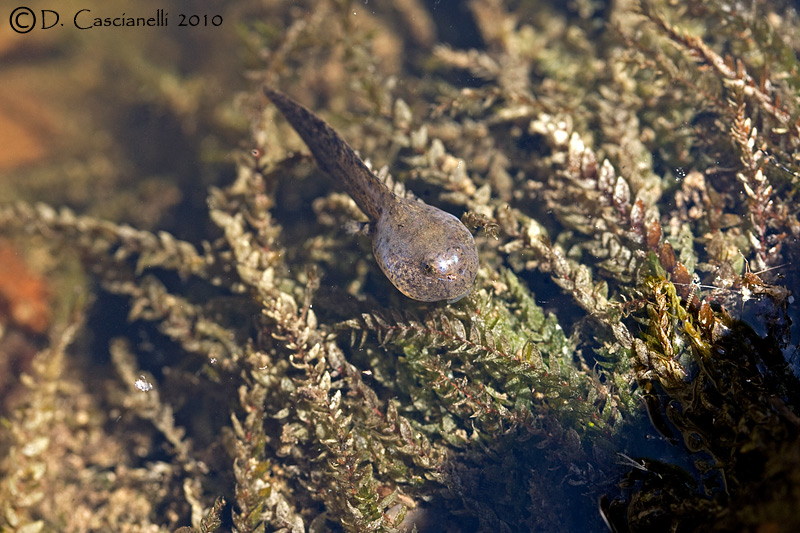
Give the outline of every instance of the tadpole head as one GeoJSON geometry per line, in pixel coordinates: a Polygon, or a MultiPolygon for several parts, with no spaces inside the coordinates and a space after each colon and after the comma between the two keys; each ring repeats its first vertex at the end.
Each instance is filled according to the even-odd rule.
{"type": "Polygon", "coordinates": [[[420,202],[398,199],[398,203],[382,213],[373,230],[373,251],[380,268],[397,289],[410,298],[421,301],[430,302],[443,300],[456,301],[469,293],[475,279],[479,263],[477,250],[472,234],[456,217],[439,209],[420,202]]]}

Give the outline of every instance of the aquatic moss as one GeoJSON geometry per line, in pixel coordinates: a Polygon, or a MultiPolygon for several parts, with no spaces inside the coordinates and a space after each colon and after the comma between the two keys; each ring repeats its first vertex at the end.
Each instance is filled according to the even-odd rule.
{"type": "MultiPolygon", "coordinates": [[[[150,341],[132,349],[129,333],[117,333],[107,347],[123,393],[96,393],[147,425],[147,446],[120,486],[150,469],[165,472],[168,491],[142,498],[151,506],[147,520],[204,531],[226,526],[241,531],[325,529],[372,532],[457,526],[465,530],[583,530],[607,523],[618,530],[792,528],[797,471],[796,341],[792,334],[794,269],[785,267],[797,259],[797,116],[796,15],[760,5],[745,13],[727,2],[576,4],[566,7],[485,0],[468,4],[478,38],[470,51],[424,38],[439,14],[410,1],[399,5],[401,26],[425,12],[430,18],[404,40],[378,7],[374,17],[358,3],[324,2],[290,11],[276,7],[247,37],[263,53],[263,75],[325,116],[358,150],[426,200],[460,213],[477,231],[482,264],[472,295],[455,304],[423,305],[404,299],[381,277],[363,240],[341,230],[358,213],[349,199],[328,189],[298,141],[265,101],[251,109],[254,152],[237,154],[237,177],[231,184],[211,189],[208,203],[215,230],[199,244],[38,205],[3,206],[0,216],[5,233],[35,232],[78,254],[105,293],[125,297],[133,329],[150,341]],[[396,54],[380,46],[382,32],[407,48],[411,64],[400,73],[396,54]],[[154,462],[154,443],[162,443],[172,462],[154,462]],[[223,399],[213,410],[195,398],[199,392],[223,399]],[[162,370],[155,362],[166,352],[178,355],[162,370]]],[[[11,494],[16,518],[5,526],[45,523],[34,482],[11,494]]],[[[9,418],[12,451],[21,449],[23,418],[9,418]]],[[[6,463],[3,475],[13,480],[24,474],[6,463]]]]}

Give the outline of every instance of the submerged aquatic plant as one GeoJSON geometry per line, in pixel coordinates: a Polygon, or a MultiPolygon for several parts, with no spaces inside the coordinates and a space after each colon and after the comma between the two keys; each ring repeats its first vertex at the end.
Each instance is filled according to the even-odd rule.
{"type": "Polygon", "coordinates": [[[566,13],[553,6],[481,0],[468,3],[477,42],[469,51],[430,38],[438,14],[410,1],[355,20],[349,2],[319,2],[295,12],[276,7],[250,35],[266,66],[260,74],[321,112],[370,162],[394,189],[402,182],[432,204],[445,205],[477,232],[481,263],[472,293],[456,304],[417,304],[394,292],[371,259],[364,239],[341,230],[359,212],[350,198],[328,191],[298,140],[264,101],[252,105],[254,152],[238,154],[235,182],[209,191],[209,214],[216,229],[200,245],[55,208],[21,203],[0,207],[3,233],[42,236],[52,251],[81,261],[104,293],[124,297],[135,335],[118,326],[103,350],[117,373],[94,392],[80,386],[79,333],[88,313],[84,297],[53,323],[48,345],[35,356],[5,422],[2,499],[4,527],[35,531],[75,524],[57,490],[70,483],[79,509],[96,497],[95,527],[254,531],[455,529],[573,531],[609,526],[618,531],[794,528],[798,481],[797,347],[792,325],[799,229],[796,201],[800,144],[796,27],[798,15],[759,3],[746,13],[727,2],[571,4],[566,13]],[[86,476],[76,481],[59,462],[80,460],[86,476]],[[58,441],[65,428],[79,428],[87,442],[58,441]],[[90,454],[88,443],[100,443],[118,460],[90,454]],[[395,50],[405,47],[411,65],[399,66],[395,50]],[[386,22],[396,14],[406,36],[386,22]]]}

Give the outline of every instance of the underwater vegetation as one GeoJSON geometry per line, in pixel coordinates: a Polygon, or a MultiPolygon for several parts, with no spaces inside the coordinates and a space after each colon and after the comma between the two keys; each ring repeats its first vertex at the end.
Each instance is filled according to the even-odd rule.
{"type": "Polygon", "coordinates": [[[4,531],[510,531],[794,531],[800,528],[800,354],[796,295],[800,254],[800,18],[788,2],[529,2],[474,0],[457,7],[407,0],[388,6],[331,0],[251,6],[240,33],[253,91],[236,99],[251,126],[235,156],[235,176],[209,188],[207,206],[173,231],[138,227],[43,203],[17,201],[0,204],[0,252],[14,256],[0,270],[0,367],[19,377],[1,383],[0,528],[4,531]],[[260,92],[262,83],[278,87],[330,123],[397,195],[406,190],[459,217],[474,233],[481,263],[471,293],[455,303],[421,303],[405,297],[385,278],[370,252],[369,239],[345,228],[368,217],[320,171],[303,143],[260,92]]]}

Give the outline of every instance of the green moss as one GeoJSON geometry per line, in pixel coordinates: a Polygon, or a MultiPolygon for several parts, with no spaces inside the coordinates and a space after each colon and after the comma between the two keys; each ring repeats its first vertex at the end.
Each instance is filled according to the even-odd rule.
{"type": "MultiPolygon", "coordinates": [[[[427,43],[406,26],[424,13],[433,28],[435,13],[408,6],[376,6],[374,15],[360,3],[324,2],[290,11],[276,6],[242,33],[264,59],[264,76],[327,118],[364,156],[387,166],[406,187],[476,226],[482,265],[471,295],[454,304],[425,305],[405,299],[381,276],[364,238],[341,230],[359,215],[352,202],[322,178],[298,140],[268,104],[245,96],[256,151],[236,155],[236,180],[209,191],[209,228],[196,243],[49,208],[24,204],[0,207],[0,225],[6,233],[36,232],[53,250],[68,247],[80,256],[103,299],[112,293],[129,301],[128,324],[105,324],[113,337],[107,348],[118,377],[84,397],[131,419],[114,433],[102,417],[90,426],[94,435],[137,450],[113,483],[99,471],[90,480],[110,502],[114,486],[124,486],[154,524],[205,531],[327,530],[382,531],[426,529],[571,531],[602,528],[604,519],[619,531],[793,529],[798,467],[797,342],[791,335],[798,254],[797,160],[799,151],[796,16],[761,4],[744,13],[728,2],[609,4],[576,3],[565,8],[485,0],[468,4],[479,39],[471,51],[427,43]],[[155,469],[164,473],[163,491],[149,494],[143,478],[155,469]],[[141,397],[146,384],[157,386],[157,393],[141,397]],[[162,444],[171,462],[157,460],[162,444]]],[[[4,484],[5,528],[36,527],[43,513],[35,465],[40,449],[25,464],[2,463],[5,477],[22,481],[13,495],[4,484]]],[[[25,415],[5,416],[10,457],[47,434],[40,425],[26,432],[26,418],[64,414],[50,392],[45,408],[24,391],[25,415]]],[[[57,349],[80,360],[81,343],[68,350],[70,336],[57,349]]],[[[59,470],[37,474],[58,488],[59,470]]],[[[30,383],[60,383],[56,374],[34,377],[30,383]]]]}

